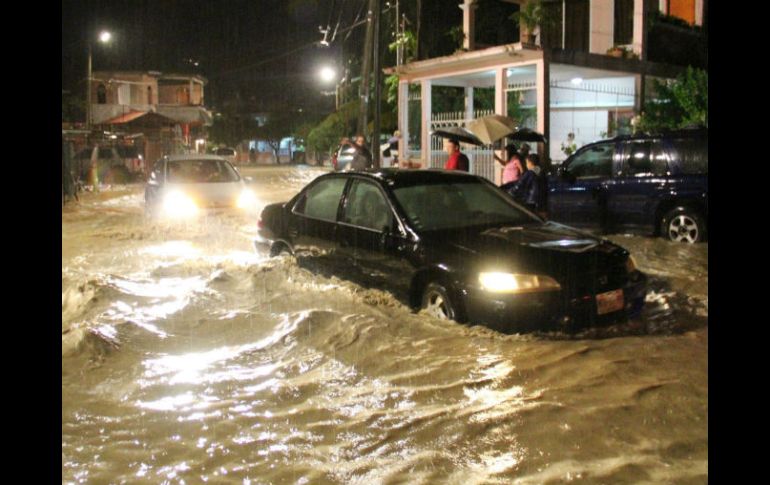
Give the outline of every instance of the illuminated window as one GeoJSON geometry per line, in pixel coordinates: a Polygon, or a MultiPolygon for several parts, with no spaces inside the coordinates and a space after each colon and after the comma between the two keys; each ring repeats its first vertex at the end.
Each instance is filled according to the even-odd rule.
{"type": "Polygon", "coordinates": [[[666,0],[666,14],[672,16],[677,17],[691,24],[695,24],[695,0],[666,0]]]}

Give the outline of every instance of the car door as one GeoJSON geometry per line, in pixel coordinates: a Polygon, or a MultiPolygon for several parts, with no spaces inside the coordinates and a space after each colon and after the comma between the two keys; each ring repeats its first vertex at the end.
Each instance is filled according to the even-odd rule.
{"type": "Polygon", "coordinates": [[[320,179],[304,190],[293,206],[287,229],[287,235],[298,258],[320,259],[325,261],[335,257],[336,241],[337,217],[345,186],[348,181],[348,177],[332,177],[320,179]]]}
{"type": "Polygon", "coordinates": [[[395,293],[406,292],[411,274],[410,267],[405,255],[408,240],[404,228],[399,224],[394,210],[383,190],[376,183],[360,178],[354,178],[349,186],[342,210],[337,236],[340,252],[350,263],[350,268],[357,274],[352,278],[364,286],[382,287],[395,293]]]}
{"type": "Polygon", "coordinates": [[[575,226],[596,228],[606,225],[606,209],[611,188],[613,184],[613,167],[616,163],[616,144],[613,140],[589,145],[582,148],[566,161],[558,176],[552,178],[549,182],[548,202],[549,206],[549,219],[575,226]]]}
{"type": "Polygon", "coordinates": [[[667,178],[669,174],[668,154],[659,140],[652,139],[626,140],[619,158],[621,162],[618,176],[614,185],[609,207],[610,217],[614,226],[630,229],[649,231],[653,230],[654,215],[657,205],[668,189],[667,178]]]}

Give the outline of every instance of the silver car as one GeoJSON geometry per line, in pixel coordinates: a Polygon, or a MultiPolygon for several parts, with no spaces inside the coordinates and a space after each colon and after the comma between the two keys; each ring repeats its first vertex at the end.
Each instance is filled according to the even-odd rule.
{"type": "Polygon", "coordinates": [[[228,160],[214,155],[184,154],[164,157],[155,164],[147,182],[145,193],[145,208],[148,215],[168,219],[184,219],[194,217],[205,210],[231,208],[246,210],[255,208],[257,201],[255,195],[247,186],[246,181],[228,160]]]}

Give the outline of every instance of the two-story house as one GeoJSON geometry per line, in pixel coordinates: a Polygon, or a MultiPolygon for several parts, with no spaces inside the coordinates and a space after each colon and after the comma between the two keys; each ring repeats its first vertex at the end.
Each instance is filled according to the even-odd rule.
{"type": "Polygon", "coordinates": [[[203,76],[162,73],[155,71],[98,71],[93,73],[90,85],[92,103],[90,109],[91,125],[101,126],[110,131],[120,131],[127,134],[142,134],[146,160],[154,160],[165,154],[175,153],[184,147],[198,147],[201,140],[205,139],[204,127],[212,125],[212,115],[204,106],[204,88],[207,82],[203,76]]]}
{"type": "MultiPolygon", "coordinates": [[[[457,6],[463,10],[464,48],[452,55],[413,62],[385,70],[398,76],[398,126],[405,142],[400,148],[400,158],[419,161],[422,167],[442,167],[447,156],[442,150],[442,140],[429,134],[434,129],[451,125],[463,126],[470,120],[491,113],[511,116],[524,126],[543,133],[549,143],[537,147],[540,154],[557,163],[567,157],[560,147],[571,133],[577,146],[628,130],[631,119],[640,112],[654,79],[674,78],[686,68],[671,62],[667,46],[661,40],[669,31],[655,26],[658,19],[677,17],[685,24],[700,26],[706,22],[706,0],[543,0],[542,5],[549,21],[529,32],[522,24],[518,43],[479,48],[475,43],[474,26],[478,0],[465,0],[457,6]],[[432,87],[451,85],[464,100],[465,110],[457,113],[437,113],[432,108],[432,87]],[[494,110],[479,112],[474,105],[474,92],[491,89],[494,94],[494,110]]],[[[500,166],[494,162],[491,149],[467,147],[472,172],[500,182],[500,166]]],[[[529,0],[498,0],[525,6],[529,0]]]]}

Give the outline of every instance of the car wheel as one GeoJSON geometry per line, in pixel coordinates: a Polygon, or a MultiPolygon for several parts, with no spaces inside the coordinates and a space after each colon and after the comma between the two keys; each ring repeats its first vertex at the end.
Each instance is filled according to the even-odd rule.
{"type": "Polygon", "coordinates": [[[460,320],[456,305],[452,300],[446,288],[440,284],[434,283],[429,283],[426,287],[423,293],[422,304],[421,308],[428,314],[436,318],[444,320],[460,320]]]}
{"type": "Polygon", "coordinates": [[[678,208],[668,212],[662,219],[661,230],[662,237],[674,242],[694,243],[704,241],[707,234],[707,225],[705,220],[701,214],[693,209],[685,208],[678,208]]]}

